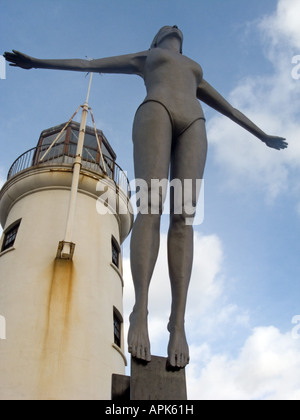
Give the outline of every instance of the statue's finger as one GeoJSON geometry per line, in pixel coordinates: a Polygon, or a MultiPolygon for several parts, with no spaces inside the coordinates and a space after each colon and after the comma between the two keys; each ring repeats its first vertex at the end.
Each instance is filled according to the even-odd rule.
{"type": "Polygon", "coordinates": [[[5,52],[4,55],[5,59],[8,60],[14,59],[15,55],[11,53],[7,52],[5,52]]]}

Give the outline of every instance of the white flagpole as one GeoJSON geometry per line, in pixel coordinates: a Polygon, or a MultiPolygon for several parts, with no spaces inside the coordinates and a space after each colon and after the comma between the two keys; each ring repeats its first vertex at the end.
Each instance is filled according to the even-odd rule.
{"type": "Polygon", "coordinates": [[[73,173],[72,182],[69,205],[66,228],[65,235],[61,252],[61,259],[72,259],[73,254],[74,250],[74,245],[72,242],[74,224],[76,208],[76,202],[78,190],[80,173],[81,168],[82,164],[82,158],[84,142],[86,126],[87,117],[89,108],[88,104],[92,81],[93,73],[91,73],[90,77],[88,90],[86,100],[82,108],[82,115],[79,135],[77,147],[76,155],[73,166],[73,173]]]}

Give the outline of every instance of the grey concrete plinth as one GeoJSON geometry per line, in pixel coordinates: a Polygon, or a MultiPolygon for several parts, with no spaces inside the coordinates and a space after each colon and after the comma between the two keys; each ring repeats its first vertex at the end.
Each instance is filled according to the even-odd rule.
{"type": "Polygon", "coordinates": [[[187,400],[186,382],[185,369],[170,369],[167,365],[167,359],[162,357],[152,356],[152,360],[148,363],[144,363],[134,358],[131,359],[131,372],[130,395],[130,400],[152,400],[156,401],[177,400],[187,400]]]}
{"type": "Polygon", "coordinates": [[[130,400],[130,377],[122,375],[113,374],[112,377],[112,401],[119,402],[124,402],[130,400]]]}

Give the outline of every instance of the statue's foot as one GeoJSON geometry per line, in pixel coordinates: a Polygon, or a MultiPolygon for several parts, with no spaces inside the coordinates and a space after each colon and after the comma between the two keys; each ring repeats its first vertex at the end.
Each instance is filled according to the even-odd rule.
{"type": "Polygon", "coordinates": [[[171,367],[178,368],[184,368],[188,364],[190,359],[189,354],[189,349],[184,328],[180,328],[172,327],[169,323],[168,329],[170,333],[170,339],[168,347],[168,362],[171,367]]]}
{"type": "Polygon", "coordinates": [[[149,362],[151,361],[150,341],[148,331],[147,317],[141,316],[137,313],[133,312],[130,317],[130,326],[128,336],[128,350],[130,354],[131,352],[132,357],[149,362]]]}

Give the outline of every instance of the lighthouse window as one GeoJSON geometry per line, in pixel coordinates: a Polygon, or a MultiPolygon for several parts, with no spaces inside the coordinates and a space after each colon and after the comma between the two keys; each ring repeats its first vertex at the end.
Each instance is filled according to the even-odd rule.
{"type": "Polygon", "coordinates": [[[118,268],[119,268],[119,264],[120,248],[118,243],[114,237],[112,237],[111,246],[112,244],[112,263],[118,268]]]}
{"type": "Polygon", "coordinates": [[[3,243],[2,245],[1,252],[13,247],[16,239],[19,227],[21,222],[20,221],[16,223],[5,232],[4,237],[3,243]]]}
{"type": "Polygon", "coordinates": [[[64,144],[66,135],[66,131],[59,136],[59,137],[56,142],[53,146],[49,151],[48,150],[50,146],[60,133],[56,133],[48,136],[43,139],[39,158],[43,156],[45,152],[48,151],[48,152],[46,156],[44,157],[43,161],[46,162],[52,159],[62,156],[64,151],[64,144]]]}
{"type": "Polygon", "coordinates": [[[121,347],[121,343],[122,325],[122,318],[116,308],[114,308],[114,343],[119,347],[121,347]]]}

